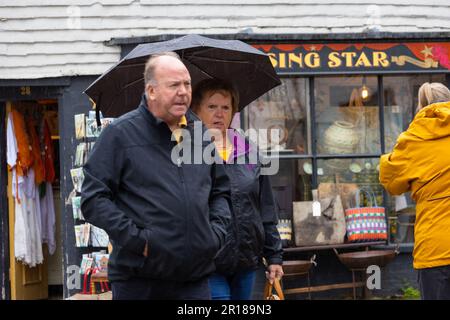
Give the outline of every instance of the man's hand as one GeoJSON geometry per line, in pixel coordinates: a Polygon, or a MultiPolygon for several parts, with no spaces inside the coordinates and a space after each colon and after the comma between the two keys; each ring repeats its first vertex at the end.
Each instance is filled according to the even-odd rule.
{"type": "Polygon", "coordinates": [[[275,278],[281,279],[284,274],[283,269],[281,265],[271,264],[273,265],[269,265],[266,272],[266,276],[270,283],[273,284],[275,278]]]}
{"type": "Polygon", "coordinates": [[[146,257],[148,257],[148,244],[146,241],[145,247],[143,252],[143,256],[146,257]]]}

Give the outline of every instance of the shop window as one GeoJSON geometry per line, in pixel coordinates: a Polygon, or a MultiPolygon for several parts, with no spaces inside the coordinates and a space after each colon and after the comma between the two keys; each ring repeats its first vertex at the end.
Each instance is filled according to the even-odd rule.
{"type": "Polygon", "coordinates": [[[415,113],[418,102],[418,91],[421,85],[426,82],[439,82],[445,84],[446,82],[445,75],[441,74],[434,75],[420,75],[398,76],[383,76],[384,98],[384,106],[385,104],[384,119],[385,151],[390,152],[393,148],[400,133],[407,129],[415,113]]]}
{"type": "Polygon", "coordinates": [[[315,78],[315,114],[317,145],[318,154],[357,154],[380,153],[380,142],[377,76],[340,76],[338,77],[319,77],[315,78]]]}
{"type": "MultiPolygon", "coordinates": [[[[279,159],[279,168],[278,173],[270,177],[273,192],[278,204],[279,218],[282,222],[292,230],[293,226],[293,203],[297,201],[308,201],[312,200],[312,163],[310,159],[279,159]]],[[[287,247],[294,246],[294,239],[290,236],[289,239],[285,238],[283,240],[283,246],[287,247]]]]}
{"type": "Polygon", "coordinates": [[[255,129],[257,133],[256,138],[256,142],[261,150],[274,151],[285,153],[307,154],[311,151],[309,134],[310,130],[309,96],[308,81],[304,78],[284,78],[281,85],[275,88],[252,103],[243,111],[247,129],[255,129]]]}
{"type": "MultiPolygon", "coordinates": [[[[358,189],[364,189],[373,194],[377,205],[383,206],[383,188],[379,182],[379,158],[358,158],[356,159],[320,159],[317,161],[318,169],[318,183],[319,197],[322,190],[322,195],[330,189],[340,190],[340,194],[342,199],[344,209],[354,206],[354,192],[358,189]]],[[[366,198],[362,201],[366,206],[370,202],[366,198]]]]}
{"type": "Polygon", "coordinates": [[[410,192],[397,196],[387,196],[387,202],[388,224],[390,228],[390,243],[414,243],[414,225],[416,216],[415,211],[415,204],[411,197],[410,192]]]}
{"type": "MultiPolygon", "coordinates": [[[[407,129],[414,116],[418,101],[418,91],[421,85],[426,82],[437,82],[446,83],[445,75],[441,74],[433,75],[408,75],[384,76],[383,81],[385,108],[384,111],[384,127],[385,153],[391,152],[400,133],[407,129]]],[[[415,204],[411,198],[410,193],[397,196],[393,196],[387,195],[387,205],[388,221],[390,229],[390,243],[413,243],[414,241],[415,204]]]]}
{"type": "MultiPolygon", "coordinates": [[[[340,186],[344,208],[349,208],[354,190],[363,187],[374,193],[377,205],[385,206],[390,234],[389,243],[414,243],[415,204],[409,193],[399,196],[390,196],[379,182],[379,155],[391,152],[400,133],[407,129],[416,111],[418,89],[425,82],[436,82],[447,83],[445,74],[414,74],[416,75],[350,76],[322,76],[311,79],[303,78],[284,78],[281,85],[260,98],[245,108],[236,123],[244,129],[277,129],[281,132],[287,132],[279,144],[271,144],[266,135],[259,135],[256,142],[263,151],[275,150],[279,151],[278,155],[271,155],[279,158],[279,172],[271,177],[274,193],[279,203],[280,219],[292,219],[294,201],[312,201],[312,190],[317,188],[320,197],[326,196],[336,190],[336,185],[340,186]],[[380,124],[380,108],[383,104],[383,124],[384,130],[381,135],[380,124]],[[313,84],[313,101],[309,100],[310,92],[309,82],[313,84]],[[381,143],[384,138],[384,151],[381,143]],[[314,120],[310,115],[314,113],[314,120]]],[[[367,199],[362,204],[368,205],[367,199]]]]}

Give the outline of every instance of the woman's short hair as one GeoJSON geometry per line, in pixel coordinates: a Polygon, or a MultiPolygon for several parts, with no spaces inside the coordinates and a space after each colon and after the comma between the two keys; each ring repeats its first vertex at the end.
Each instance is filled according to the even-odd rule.
{"type": "Polygon", "coordinates": [[[217,92],[221,93],[225,95],[228,94],[231,96],[232,110],[233,115],[238,111],[239,99],[238,93],[230,83],[222,80],[214,79],[206,79],[198,83],[193,90],[191,107],[192,111],[197,112],[199,107],[207,92],[211,92],[215,93],[217,92]]]}
{"type": "Polygon", "coordinates": [[[426,82],[419,88],[418,95],[418,105],[416,111],[416,113],[425,107],[431,104],[439,102],[445,102],[450,101],[450,90],[446,86],[441,83],[436,82],[432,83],[426,82]]]}

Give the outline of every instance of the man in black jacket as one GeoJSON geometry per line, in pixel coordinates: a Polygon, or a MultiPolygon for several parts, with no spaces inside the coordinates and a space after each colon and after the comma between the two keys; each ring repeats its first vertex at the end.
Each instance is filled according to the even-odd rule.
{"type": "MultiPolygon", "coordinates": [[[[175,159],[173,149],[178,147],[180,140],[176,133],[180,127],[191,132],[193,116],[188,109],[191,102],[191,79],[187,69],[175,53],[163,53],[151,57],[145,66],[145,93],[138,108],[124,115],[105,128],[96,143],[84,168],[85,179],[82,188],[81,209],[86,220],[108,232],[113,247],[108,267],[108,277],[112,285],[113,299],[210,299],[207,276],[214,271],[214,257],[223,244],[227,225],[230,219],[229,182],[221,164],[198,164],[182,163],[181,158],[175,159]],[[171,139],[173,132],[176,139],[171,139]]],[[[193,142],[190,146],[200,152],[207,146],[193,142]]]]}

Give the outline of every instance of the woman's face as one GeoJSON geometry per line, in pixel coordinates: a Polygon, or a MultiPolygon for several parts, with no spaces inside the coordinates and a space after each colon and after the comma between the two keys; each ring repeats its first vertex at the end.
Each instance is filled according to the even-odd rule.
{"type": "Polygon", "coordinates": [[[223,91],[207,91],[204,95],[204,97],[200,104],[198,108],[197,114],[202,121],[208,129],[215,129],[220,130],[223,135],[230,126],[233,114],[232,109],[232,101],[231,94],[223,91]]]}

